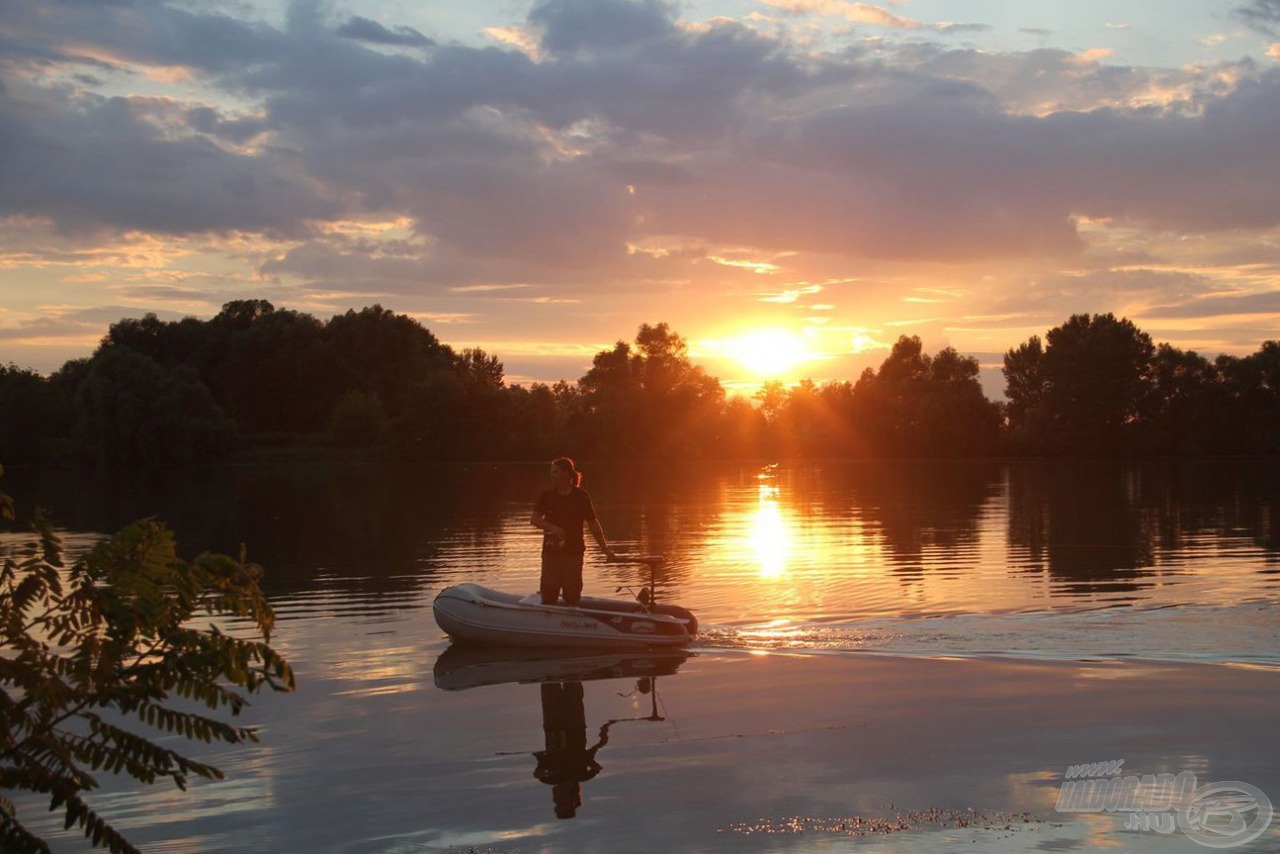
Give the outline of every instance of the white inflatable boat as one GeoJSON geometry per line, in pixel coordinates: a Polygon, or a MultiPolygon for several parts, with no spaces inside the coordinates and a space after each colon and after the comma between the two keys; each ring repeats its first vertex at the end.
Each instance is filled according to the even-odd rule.
{"type": "Polygon", "coordinates": [[[449,636],[461,641],[523,647],[624,648],[680,647],[689,644],[697,632],[697,619],[686,609],[671,605],[649,605],[642,601],[583,597],[578,607],[542,604],[538,592],[526,596],[494,590],[474,583],[464,583],[443,589],[434,600],[433,611],[436,622],[449,636]]]}

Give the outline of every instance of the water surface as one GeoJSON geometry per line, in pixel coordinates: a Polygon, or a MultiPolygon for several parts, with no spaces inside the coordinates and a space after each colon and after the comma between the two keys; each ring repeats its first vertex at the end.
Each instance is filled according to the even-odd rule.
{"type": "MultiPolygon", "coordinates": [[[[1203,461],[1154,463],[863,463],[769,466],[584,466],[601,520],[619,550],[668,557],[656,583],[660,596],[696,610],[705,629],[690,658],[673,663],[643,657],[587,661],[453,658],[430,616],[430,601],[442,587],[465,580],[522,592],[535,589],[538,537],[526,520],[545,467],[508,465],[397,469],[368,466],[256,466],[89,475],[72,471],[9,471],[5,489],[51,510],[75,549],[141,515],[158,515],[176,528],[183,551],[247,549],[268,570],[267,585],[280,619],[277,645],[296,665],[302,685],[297,695],[261,698],[250,718],[264,727],[262,746],[213,751],[229,780],[159,797],[115,784],[97,802],[154,851],[257,851],[582,850],[845,850],[947,850],[959,840],[972,850],[1123,846],[1161,851],[1193,842],[1119,831],[1113,817],[1062,817],[1051,809],[1066,764],[1126,757],[1135,773],[1190,769],[1205,778],[1247,780],[1280,798],[1279,758],[1267,711],[1279,698],[1280,470],[1273,462],[1203,461]],[[557,818],[555,786],[542,781],[547,724],[581,716],[589,748],[611,720],[573,819],[557,818]],[[544,694],[546,682],[582,685],[582,697],[544,694]],[[962,826],[956,817],[973,808],[982,819],[962,826]]],[[[587,590],[605,595],[647,583],[643,569],[588,561],[587,590]]]]}

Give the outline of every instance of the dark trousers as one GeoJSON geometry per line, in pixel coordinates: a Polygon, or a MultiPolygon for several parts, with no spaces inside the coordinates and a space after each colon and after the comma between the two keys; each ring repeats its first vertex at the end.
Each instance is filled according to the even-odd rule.
{"type": "Polygon", "coordinates": [[[580,601],[583,584],[583,567],[584,553],[575,550],[565,551],[549,551],[543,551],[541,568],[540,591],[543,604],[555,604],[563,591],[564,604],[576,607],[580,601]]]}

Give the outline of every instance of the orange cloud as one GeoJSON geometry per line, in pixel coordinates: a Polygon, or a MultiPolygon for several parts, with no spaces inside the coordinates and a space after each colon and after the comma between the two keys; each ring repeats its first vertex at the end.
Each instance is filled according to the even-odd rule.
{"type": "Polygon", "coordinates": [[[767,5],[790,12],[802,14],[809,13],[835,17],[843,17],[851,22],[898,29],[919,29],[926,26],[919,21],[895,15],[882,7],[845,0],[763,0],[767,5]]]}

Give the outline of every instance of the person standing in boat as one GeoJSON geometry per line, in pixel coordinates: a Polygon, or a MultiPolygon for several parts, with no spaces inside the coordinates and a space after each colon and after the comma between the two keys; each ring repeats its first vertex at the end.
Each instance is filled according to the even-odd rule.
{"type": "Polygon", "coordinates": [[[583,585],[583,565],[585,550],[583,528],[584,522],[608,560],[616,560],[616,554],[607,544],[602,526],[598,520],[589,494],[580,487],[581,475],[572,459],[560,456],[551,463],[551,488],[538,495],[530,523],[544,532],[541,556],[540,595],[543,604],[557,604],[562,592],[565,604],[575,608],[579,604],[583,585]]]}

